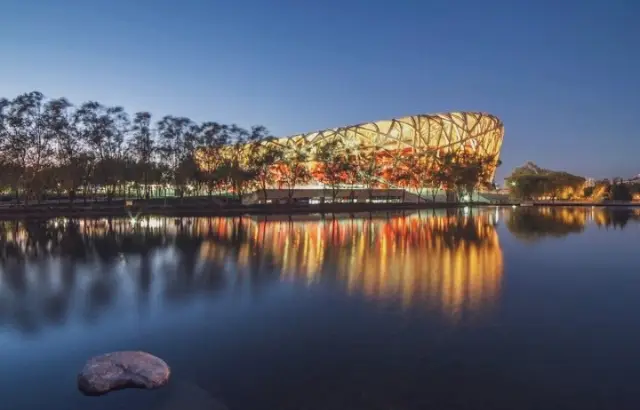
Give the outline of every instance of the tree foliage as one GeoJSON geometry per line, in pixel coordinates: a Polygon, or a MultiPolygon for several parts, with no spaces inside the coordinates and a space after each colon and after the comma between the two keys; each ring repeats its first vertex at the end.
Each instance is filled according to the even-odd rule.
{"type": "Polygon", "coordinates": [[[626,184],[618,182],[609,186],[608,191],[608,200],[625,201],[632,201],[633,197],[631,189],[626,184]]]}

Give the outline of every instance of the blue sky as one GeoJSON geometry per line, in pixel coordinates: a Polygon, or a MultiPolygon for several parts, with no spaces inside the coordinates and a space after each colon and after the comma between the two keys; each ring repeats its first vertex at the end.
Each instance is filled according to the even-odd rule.
{"type": "Polygon", "coordinates": [[[637,124],[640,105],[640,2],[636,0],[445,0],[231,0],[227,1],[71,0],[0,0],[0,96],[10,97],[36,89],[51,97],[66,96],[77,104],[92,99],[106,104],[123,105],[128,111],[149,110],[157,117],[167,114],[184,115],[198,121],[210,120],[243,125],[263,124],[278,136],[406,115],[461,110],[490,112],[502,118],[506,128],[499,179],[529,159],[542,166],[597,177],[629,176],[640,172],[640,135],[637,124]]]}

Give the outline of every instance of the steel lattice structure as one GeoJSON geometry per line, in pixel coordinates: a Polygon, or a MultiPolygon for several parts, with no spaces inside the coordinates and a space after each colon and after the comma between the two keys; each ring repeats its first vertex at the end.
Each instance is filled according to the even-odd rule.
{"type": "Polygon", "coordinates": [[[460,153],[466,150],[498,159],[504,135],[504,126],[498,118],[490,114],[475,112],[453,112],[439,114],[410,116],[397,119],[386,120],[330,129],[278,139],[276,142],[289,149],[308,149],[312,151],[326,141],[339,140],[342,146],[354,149],[363,145],[374,147],[392,157],[427,148],[437,155],[446,152],[460,153]]]}
{"type": "MultiPolygon", "coordinates": [[[[313,170],[318,148],[329,142],[339,142],[338,149],[348,149],[353,153],[362,152],[363,147],[376,153],[376,157],[388,168],[411,157],[416,152],[431,154],[437,156],[447,153],[471,152],[498,160],[504,134],[504,126],[498,118],[490,114],[475,112],[454,112],[428,115],[418,115],[330,129],[271,140],[267,144],[274,143],[284,147],[285,152],[304,151],[308,160],[308,167],[313,170]]],[[[209,154],[205,150],[197,152],[196,157],[201,167],[207,168],[203,161],[209,154]]],[[[250,147],[246,146],[246,154],[250,156],[250,147]]],[[[493,179],[493,174],[488,182],[493,179]]]]}

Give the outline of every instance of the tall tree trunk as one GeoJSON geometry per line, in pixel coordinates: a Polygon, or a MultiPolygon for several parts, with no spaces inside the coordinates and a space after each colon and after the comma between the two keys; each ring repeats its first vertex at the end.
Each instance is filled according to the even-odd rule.
{"type": "Polygon", "coordinates": [[[146,164],[145,166],[145,170],[143,173],[144,194],[144,199],[149,199],[149,195],[148,188],[149,188],[148,183],[148,175],[146,169],[146,164]]]}
{"type": "Polygon", "coordinates": [[[265,205],[267,202],[268,197],[267,192],[267,187],[266,180],[263,184],[262,189],[263,189],[264,203],[265,205]]]}
{"type": "Polygon", "coordinates": [[[23,183],[24,204],[26,206],[28,206],[29,202],[29,196],[30,192],[26,184],[23,183]]]}

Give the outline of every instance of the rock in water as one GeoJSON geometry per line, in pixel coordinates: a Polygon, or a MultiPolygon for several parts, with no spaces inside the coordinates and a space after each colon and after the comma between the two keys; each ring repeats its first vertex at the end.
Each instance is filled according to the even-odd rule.
{"type": "Polygon", "coordinates": [[[78,376],[78,388],[87,395],[101,395],[114,390],[129,388],[139,388],[152,389],[161,387],[168,382],[170,374],[170,368],[163,360],[148,353],[137,351],[122,351],[102,355],[91,358],[86,364],[78,376]]]}

